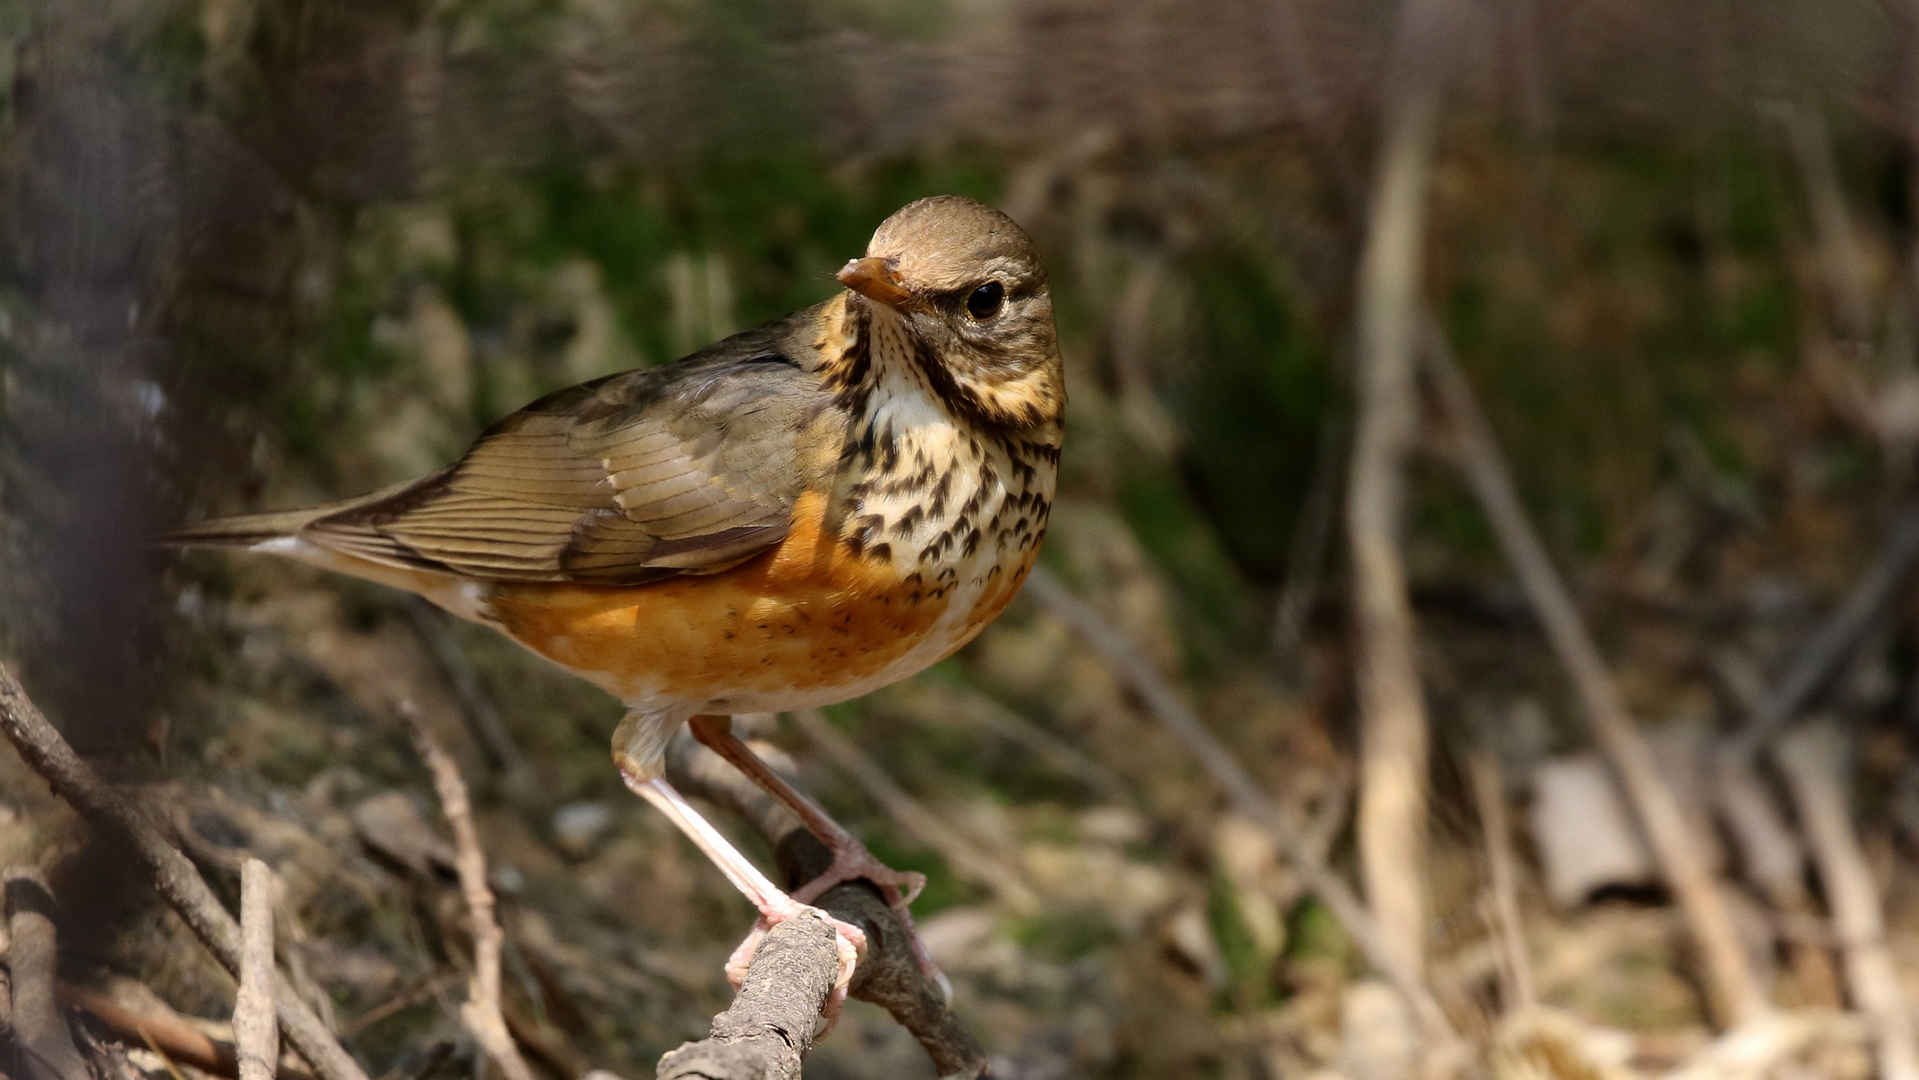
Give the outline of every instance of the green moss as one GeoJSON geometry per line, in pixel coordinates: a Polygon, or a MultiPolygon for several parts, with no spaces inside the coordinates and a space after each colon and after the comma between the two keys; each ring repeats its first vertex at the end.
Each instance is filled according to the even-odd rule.
{"type": "Polygon", "coordinates": [[[1357,959],[1357,949],[1336,918],[1316,899],[1303,900],[1293,909],[1288,920],[1287,946],[1285,954],[1290,960],[1329,959],[1348,966],[1357,959]]]}
{"type": "Polygon", "coordinates": [[[1236,1008],[1248,1008],[1267,1003],[1272,994],[1271,973],[1274,957],[1261,950],[1240,906],[1242,898],[1222,875],[1214,874],[1209,882],[1206,913],[1208,925],[1228,971],[1227,1005],[1236,1008]]]}

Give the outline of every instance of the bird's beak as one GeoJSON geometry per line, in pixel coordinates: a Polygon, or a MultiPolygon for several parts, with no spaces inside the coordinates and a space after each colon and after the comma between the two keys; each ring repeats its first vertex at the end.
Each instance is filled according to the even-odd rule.
{"type": "Polygon", "coordinates": [[[905,286],[891,259],[878,256],[867,256],[851,260],[838,272],[837,277],[842,284],[868,298],[898,310],[904,310],[913,304],[915,297],[905,286]]]}

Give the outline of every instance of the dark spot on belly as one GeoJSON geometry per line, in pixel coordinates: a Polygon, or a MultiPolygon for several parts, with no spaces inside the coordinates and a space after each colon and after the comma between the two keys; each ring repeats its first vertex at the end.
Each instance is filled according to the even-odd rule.
{"type": "Polygon", "coordinates": [[[932,561],[943,556],[944,552],[953,545],[954,539],[950,529],[943,531],[924,547],[920,554],[920,562],[924,563],[932,561]]]}

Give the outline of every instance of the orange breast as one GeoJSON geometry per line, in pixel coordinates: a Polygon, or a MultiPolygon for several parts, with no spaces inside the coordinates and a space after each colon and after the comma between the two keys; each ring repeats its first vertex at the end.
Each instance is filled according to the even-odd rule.
{"type": "Polygon", "coordinates": [[[662,697],[694,702],[727,695],[813,692],[853,684],[877,675],[917,645],[946,609],[947,599],[927,594],[888,565],[854,554],[827,528],[825,496],[813,492],[798,500],[792,532],[780,545],[738,566],[712,575],[691,575],[633,587],[514,584],[498,586],[488,604],[500,628],[525,645],[629,701],[639,697],[662,697]]]}

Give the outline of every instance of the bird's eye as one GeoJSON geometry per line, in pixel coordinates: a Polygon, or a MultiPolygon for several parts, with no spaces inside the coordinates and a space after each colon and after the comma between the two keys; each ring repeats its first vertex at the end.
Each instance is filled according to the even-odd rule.
{"type": "Polygon", "coordinates": [[[1000,312],[1004,299],[1004,289],[1000,282],[992,280],[977,287],[968,297],[966,303],[967,311],[975,320],[984,321],[992,318],[1000,312]]]}

